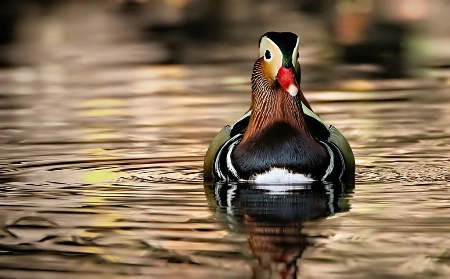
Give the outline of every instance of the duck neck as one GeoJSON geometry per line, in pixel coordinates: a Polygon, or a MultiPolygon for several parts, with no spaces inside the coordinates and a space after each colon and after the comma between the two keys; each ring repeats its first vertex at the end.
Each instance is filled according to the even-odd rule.
{"type": "Polygon", "coordinates": [[[252,111],[247,129],[243,136],[242,142],[244,142],[269,125],[279,122],[285,123],[309,135],[311,135],[307,127],[303,114],[301,102],[298,96],[293,97],[280,86],[279,85],[271,84],[264,76],[260,70],[259,64],[257,60],[252,75],[252,100],[251,107],[252,111]]]}

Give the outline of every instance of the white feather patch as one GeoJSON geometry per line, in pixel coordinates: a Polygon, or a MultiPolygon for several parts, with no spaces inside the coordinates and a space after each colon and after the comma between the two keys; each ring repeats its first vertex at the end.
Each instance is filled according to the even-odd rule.
{"type": "Polygon", "coordinates": [[[309,177],[302,174],[297,174],[287,171],[289,170],[278,168],[274,168],[264,173],[255,175],[253,175],[250,180],[256,183],[262,183],[266,184],[275,183],[302,183],[316,181],[309,177]]]}
{"type": "Polygon", "coordinates": [[[256,189],[268,191],[267,193],[270,194],[274,195],[281,194],[285,194],[286,192],[290,192],[302,190],[311,189],[311,185],[309,184],[312,182],[307,182],[309,183],[305,183],[299,184],[301,183],[295,184],[257,184],[253,187],[256,189]]]}
{"type": "Polygon", "coordinates": [[[325,180],[332,172],[334,168],[334,155],[331,149],[327,143],[320,141],[326,148],[330,158],[330,161],[326,171],[323,177],[322,176],[322,180],[325,180]]]}
{"type": "Polygon", "coordinates": [[[292,84],[290,84],[287,91],[288,91],[289,94],[294,97],[295,96],[297,95],[298,91],[298,87],[296,85],[292,84]]]}

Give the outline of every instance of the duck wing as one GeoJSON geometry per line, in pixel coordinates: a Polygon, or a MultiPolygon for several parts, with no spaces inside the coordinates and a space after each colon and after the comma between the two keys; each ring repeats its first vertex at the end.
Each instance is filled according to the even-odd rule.
{"type": "Polygon", "coordinates": [[[221,129],[219,133],[215,136],[210,144],[205,156],[204,161],[204,178],[213,178],[213,168],[216,155],[220,148],[228,141],[238,135],[242,135],[247,128],[250,118],[251,110],[249,110],[238,120],[231,126],[227,125],[221,129]]]}
{"type": "Polygon", "coordinates": [[[309,108],[302,103],[302,108],[305,115],[306,115],[305,120],[307,124],[309,129],[314,137],[319,141],[333,144],[339,150],[343,160],[343,164],[345,168],[342,178],[347,179],[354,177],[355,167],[355,161],[353,152],[347,140],[338,129],[331,125],[325,124],[322,119],[309,108]]]}

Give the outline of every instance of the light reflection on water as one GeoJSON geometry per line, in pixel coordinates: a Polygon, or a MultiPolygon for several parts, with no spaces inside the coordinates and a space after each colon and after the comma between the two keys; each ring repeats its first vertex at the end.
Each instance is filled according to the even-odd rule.
{"type": "Polygon", "coordinates": [[[356,188],[340,185],[315,185],[314,189],[274,195],[245,185],[204,185],[201,176],[203,155],[212,136],[224,125],[236,120],[249,107],[248,78],[251,65],[221,65],[220,69],[209,65],[177,67],[65,68],[61,66],[39,69],[24,68],[5,70],[0,73],[0,143],[0,194],[0,269],[6,278],[159,278],[288,278],[297,272],[301,278],[446,278],[450,275],[449,256],[450,209],[448,205],[450,154],[450,102],[447,88],[429,88],[414,90],[367,92],[304,90],[315,111],[345,134],[353,147],[357,163],[356,188]]]}

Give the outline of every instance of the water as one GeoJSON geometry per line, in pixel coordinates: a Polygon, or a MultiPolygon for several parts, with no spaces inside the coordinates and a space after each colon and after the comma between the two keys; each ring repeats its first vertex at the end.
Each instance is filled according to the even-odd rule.
{"type": "Polygon", "coordinates": [[[34,68],[13,68],[0,71],[0,192],[0,278],[293,278],[295,273],[301,278],[450,278],[450,208],[448,200],[450,180],[450,89],[427,81],[375,82],[361,81],[336,87],[309,85],[305,70],[304,91],[315,111],[345,134],[353,147],[357,164],[356,185],[316,184],[311,188],[272,193],[248,185],[204,184],[201,176],[203,155],[211,138],[223,126],[239,118],[249,106],[249,79],[252,63],[179,66],[138,66],[132,65],[86,66],[81,63],[74,65],[51,65],[34,68]],[[373,91],[349,90],[369,88],[373,91]]]}

